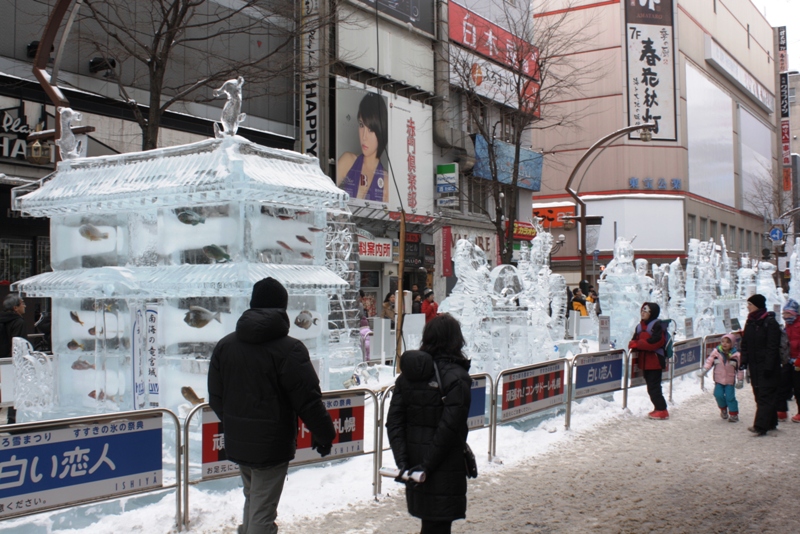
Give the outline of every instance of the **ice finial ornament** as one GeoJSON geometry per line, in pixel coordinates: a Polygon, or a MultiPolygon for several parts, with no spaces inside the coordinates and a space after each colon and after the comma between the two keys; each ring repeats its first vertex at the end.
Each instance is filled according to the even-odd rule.
{"type": "Polygon", "coordinates": [[[60,138],[56,140],[56,145],[59,147],[61,159],[66,160],[74,159],[79,156],[81,148],[81,142],[76,138],[71,129],[71,125],[72,121],[82,121],[82,114],[67,107],[57,107],[59,115],[61,134],[60,138]]]}
{"type": "Polygon", "coordinates": [[[222,131],[220,131],[218,123],[214,123],[215,136],[219,138],[236,135],[239,125],[246,117],[246,113],[241,113],[242,93],[242,87],[245,80],[241,76],[236,79],[227,80],[219,89],[214,90],[213,95],[215,98],[226,94],[227,100],[223,108],[221,120],[222,124],[222,131]]]}

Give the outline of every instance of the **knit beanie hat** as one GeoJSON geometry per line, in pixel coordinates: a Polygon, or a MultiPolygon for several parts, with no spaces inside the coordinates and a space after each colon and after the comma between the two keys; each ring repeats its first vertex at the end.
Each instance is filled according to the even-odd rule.
{"type": "Polygon", "coordinates": [[[254,285],[250,305],[251,308],[277,308],[286,309],[288,304],[288,293],[281,283],[273,278],[269,277],[259,281],[254,285]]]}
{"type": "Polygon", "coordinates": [[[737,342],[737,338],[738,337],[733,334],[726,334],[722,336],[722,340],[727,338],[731,343],[732,347],[736,348],[737,342]]]}
{"type": "Polygon", "coordinates": [[[759,294],[754,294],[746,300],[755,306],[759,309],[766,309],[766,299],[763,295],[759,294]]]}
{"type": "Polygon", "coordinates": [[[796,319],[798,314],[800,311],[800,304],[796,301],[790,298],[783,309],[783,316],[787,324],[793,324],[796,319]]]}

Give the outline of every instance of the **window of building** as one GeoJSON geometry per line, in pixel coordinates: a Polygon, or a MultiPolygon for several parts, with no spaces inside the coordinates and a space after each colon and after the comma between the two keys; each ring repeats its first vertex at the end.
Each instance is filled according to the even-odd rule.
{"type": "Polygon", "coordinates": [[[709,236],[710,238],[715,240],[715,242],[719,240],[719,237],[717,233],[717,221],[712,220],[711,222],[710,220],[710,229],[709,236]]]}
{"type": "Polygon", "coordinates": [[[480,133],[482,128],[486,129],[487,113],[488,111],[486,105],[481,103],[466,103],[467,106],[472,106],[475,108],[468,112],[470,118],[469,125],[469,133],[475,134],[480,133]]]}
{"type": "Polygon", "coordinates": [[[33,275],[33,241],[30,239],[8,238],[0,239],[0,280],[12,283],[29,277],[33,275]]]}
{"type": "Polygon", "coordinates": [[[707,226],[708,220],[705,218],[700,218],[699,227],[699,238],[702,242],[703,241],[707,240],[707,226]]]}
{"type": "Polygon", "coordinates": [[[696,215],[688,215],[687,222],[687,231],[689,239],[696,238],[696,215]]]}
{"type": "Polygon", "coordinates": [[[747,232],[746,230],[746,250],[750,253],[752,258],[752,232],[748,230],[747,232]]]}
{"type": "Polygon", "coordinates": [[[739,252],[747,252],[747,250],[745,246],[745,233],[744,229],[739,229],[739,235],[738,248],[739,252]]]}
{"type": "Polygon", "coordinates": [[[730,225],[729,230],[729,236],[728,247],[732,250],[737,250],[736,243],[736,227],[730,225]]]}
{"type": "Polygon", "coordinates": [[[722,223],[720,226],[720,245],[723,239],[726,241],[726,246],[729,246],[728,242],[728,235],[727,224],[722,223]]]}

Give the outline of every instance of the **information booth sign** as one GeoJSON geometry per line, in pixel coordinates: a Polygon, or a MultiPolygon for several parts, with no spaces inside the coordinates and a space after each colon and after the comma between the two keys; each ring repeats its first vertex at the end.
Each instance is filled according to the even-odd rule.
{"type": "Polygon", "coordinates": [[[40,424],[41,428],[0,436],[0,519],[121,495],[162,488],[162,413],[139,415],[126,414],[113,419],[107,417],[78,423],[40,424]]]}
{"type": "Polygon", "coordinates": [[[620,349],[609,353],[587,354],[577,355],[573,363],[573,371],[575,378],[575,383],[573,389],[573,398],[580,398],[594,395],[605,392],[621,390],[623,383],[623,365],[625,357],[625,351],[620,349]]]}
{"type": "Polygon", "coordinates": [[[697,370],[701,367],[703,354],[701,338],[695,338],[688,340],[674,343],[673,373],[672,374],[673,377],[682,375],[697,370]]]}

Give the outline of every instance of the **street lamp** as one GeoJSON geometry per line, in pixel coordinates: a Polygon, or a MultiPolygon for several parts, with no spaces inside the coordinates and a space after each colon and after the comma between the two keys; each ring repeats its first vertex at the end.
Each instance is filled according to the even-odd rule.
{"type": "MultiPolygon", "coordinates": [[[[600,153],[618,138],[629,133],[641,129],[640,140],[644,142],[649,142],[652,138],[652,131],[656,125],[652,123],[645,123],[647,124],[628,126],[617,130],[607,135],[596,142],[587,150],[578,162],[570,175],[565,187],[566,192],[571,196],[580,207],[580,215],[577,217],[580,223],[580,250],[581,272],[581,280],[586,280],[587,234],[587,225],[589,221],[586,214],[586,204],[578,195],[576,189],[573,189],[573,182],[583,164],[587,161],[592,154],[599,149],[600,153]]],[[[594,159],[583,169],[585,174],[594,159]]],[[[596,223],[599,221],[592,221],[596,223]]]]}

